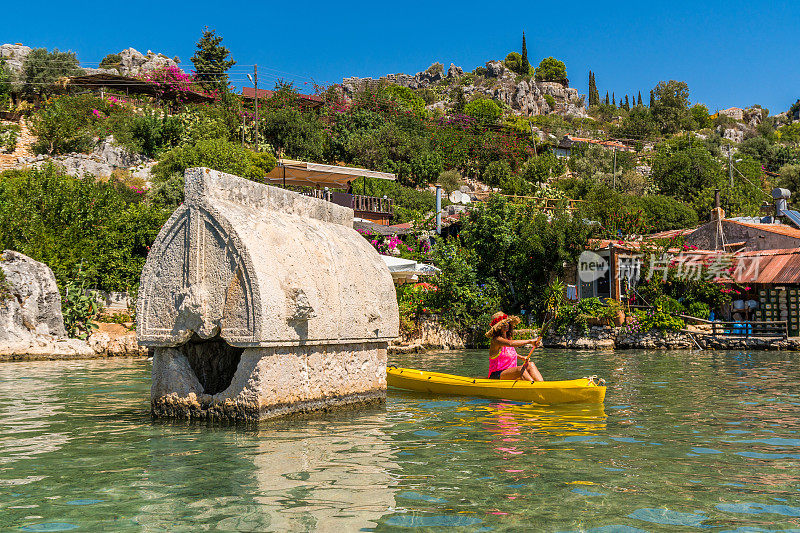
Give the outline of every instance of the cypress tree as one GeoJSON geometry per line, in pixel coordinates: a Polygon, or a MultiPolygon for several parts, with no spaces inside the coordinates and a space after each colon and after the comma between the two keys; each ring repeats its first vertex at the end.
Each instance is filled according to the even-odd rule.
{"type": "Polygon", "coordinates": [[[522,37],[522,49],[521,53],[522,59],[522,67],[526,73],[530,71],[530,64],[528,60],[528,56],[527,51],[525,35],[523,30],[522,37]]]}
{"type": "Polygon", "coordinates": [[[653,90],[650,91],[650,96],[649,107],[652,108],[654,107],[655,99],[653,90]]]}
{"type": "Polygon", "coordinates": [[[616,102],[614,93],[612,90],[612,104],[615,108],[616,106],[616,102]]]}
{"type": "Polygon", "coordinates": [[[605,105],[610,105],[609,96],[608,91],[607,90],[605,97],[605,105]]]}
{"type": "Polygon", "coordinates": [[[628,95],[625,95],[625,100],[624,107],[626,110],[630,110],[629,98],[628,95]]]}
{"type": "Polygon", "coordinates": [[[596,87],[595,75],[591,70],[589,73],[589,92],[588,97],[590,106],[596,106],[600,104],[600,100],[599,93],[596,87]]]}
{"type": "Polygon", "coordinates": [[[643,105],[641,96],[641,92],[639,91],[638,90],[637,105],[637,106],[641,106],[643,105]]]}

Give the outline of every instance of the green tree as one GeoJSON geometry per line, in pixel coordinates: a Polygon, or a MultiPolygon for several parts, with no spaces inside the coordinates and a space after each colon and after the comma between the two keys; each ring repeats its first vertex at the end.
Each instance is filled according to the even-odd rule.
{"type": "Polygon", "coordinates": [[[223,38],[216,35],[214,31],[205,26],[202,36],[196,44],[197,50],[191,59],[194,66],[196,79],[202,86],[209,90],[225,90],[228,85],[228,78],[227,71],[237,62],[229,58],[230,53],[229,49],[221,45],[223,38]]]}
{"type": "Polygon", "coordinates": [[[470,116],[483,125],[495,124],[502,114],[501,110],[497,103],[487,98],[478,98],[466,104],[464,111],[466,115],[470,116]]]}
{"type": "Polygon", "coordinates": [[[53,155],[71,152],[81,152],[89,150],[92,144],[90,125],[93,119],[90,106],[95,102],[98,107],[102,107],[102,101],[89,95],[74,98],[67,95],[63,95],[52,100],[34,114],[31,120],[31,131],[38,139],[33,149],[38,153],[45,153],[53,155]]]}
{"type": "Polygon", "coordinates": [[[548,151],[536,157],[529,158],[523,165],[520,172],[521,177],[532,183],[542,183],[559,176],[564,170],[565,165],[563,160],[555,156],[552,152],[548,151]]]}
{"type": "Polygon", "coordinates": [[[464,222],[460,236],[465,248],[471,252],[478,279],[501,288],[501,299],[505,309],[514,311],[522,308],[530,310],[540,307],[544,290],[551,275],[563,273],[564,265],[574,261],[585,247],[592,230],[580,217],[573,217],[563,210],[551,217],[539,212],[533,203],[519,204],[510,202],[501,196],[493,196],[483,203],[471,209],[464,222]]]}
{"type": "Polygon", "coordinates": [[[610,103],[608,91],[607,91],[605,96],[605,100],[604,102],[606,106],[612,105],[610,103]]]}
{"type": "Polygon", "coordinates": [[[114,69],[120,67],[122,62],[122,58],[120,54],[114,54],[109,54],[104,57],[99,64],[99,68],[104,69],[114,69]]]}
{"type": "Polygon", "coordinates": [[[390,84],[381,89],[380,94],[384,97],[398,103],[402,109],[413,112],[417,114],[424,114],[425,110],[425,100],[412,89],[407,87],[403,87],[398,85],[390,84]]]}
{"type": "Polygon", "coordinates": [[[637,106],[641,106],[643,105],[641,96],[641,92],[639,90],[637,100],[637,106]]]}
{"type": "Polygon", "coordinates": [[[620,137],[632,139],[648,139],[653,137],[658,130],[655,122],[648,108],[641,106],[635,106],[625,117],[621,119],[618,127],[616,127],[616,135],[620,137]]]}
{"type": "Polygon", "coordinates": [[[525,34],[523,30],[522,34],[522,38],[521,61],[521,65],[523,69],[526,74],[530,72],[531,66],[528,59],[528,55],[525,34]]]}
{"type": "Polygon", "coordinates": [[[44,48],[38,48],[31,51],[26,58],[23,64],[24,88],[27,93],[47,96],[55,92],[59,80],[68,77],[82,75],[84,71],[79,68],[78,60],[73,52],[61,52],[57,48],[49,52],[44,48]]]}
{"type": "Polygon", "coordinates": [[[653,90],[650,90],[649,105],[649,109],[650,107],[651,111],[655,104],[655,95],[653,90]]]}
{"type": "Polygon", "coordinates": [[[0,110],[5,109],[9,104],[11,100],[11,95],[13,91],[13,77],[11,72],[8,68],[4,59],[0,59],[0,110]]]}
{"type": "Polygon", "coordinates": [[[663,133],[672,134],[690,127],[690,116],[688,108],[689,100],[689,92],[688,85],[681,81],[671,80],[667,82],[661,80],[653,90],[655,99],[651,109],[653,116],[663,133]]]}
{"type": "Polygon", "coordinates": [[[696,104],[690,108],[691,121],[693,130],[699,130],[713,127],[713,122],[706,106],[702,104],[696,104]]]}
{"type": "Polygon", "coordinates": [[[538,81],[544,81],[566,83],[567,81],[567,74],[565,65],[563,62],[552,57],[543,58],[535,72],[535,76],[538,81]]]}
{"type": "Polygon", "coordinates": [[[655,183],[663,193],[668,194],[688,203],[695,201],[701,190],[715,187],[719,182],[721,175],[721,166],[718,160],[711,155],[703,142],[692,136],[685,136],[672,139],[659,145],[652,163],[652,177],[655,183]]]}
{"type": "Polygon", "coordinates": [[[600,105],[600,98],[599,93],[596,86],[595,74],[590,70],[589,91],[589,106],[591,107],[600,105]]]}
{"type": "Polygon", "coordinates": [[[510,52],[506,57],[504,61],[504,65],[509,69],[518,74],[523,75],[530,75],[530,65],[525,62],[523,58],[519,53],[515,52],[510,52]]]}
{"type": "Polygon", "coordinates": [[[800,194],[800,164],[790,164],[780,167],[780,177],[779,181],[780,187],[788,189],[792,192],[793,196],[800,194]]]}

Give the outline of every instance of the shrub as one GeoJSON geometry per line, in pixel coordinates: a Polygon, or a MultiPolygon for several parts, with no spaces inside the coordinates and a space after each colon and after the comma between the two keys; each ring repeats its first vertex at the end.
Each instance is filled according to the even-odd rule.
{"type": "Polygon", "coordinates": [[[114,54],[109,54],[102,59],[99,65],[99,68],[104,69],[115,69],[121,66],[122,62],[122,58],[120,54],[112,53],[114,54]]]}
{"type": "Polygon", "coordinates": [[[546,152],[536,157],[530,157],[523,165],[520,174],[524,179],[532,183],[540,183],[548,181],[552,177],[558,177],[564,170],[564,164],[563,160],[557,157],[551,152],[546,152]]]}
{"type": "Polygon", "coordinates": [[[80,268],[88,284],[104,291],[124,291],[138,280],[148,249],[170,212],[143,201],[143,195],[115,182],[101,183],[91,179],[75,178],[61,173],[56,167],[50,165],[41,170],[8,171],[0,175],[0,249],[16,250],[48,265],[53,271],[63,294],[67,283],[80,268]]]}
{"type": "Polygon", "coordinates": [[[75,279],[67,280],[62,303],[62,311],[65,328],[69,337],[74,338],[86,339],[97,326],[94,320],[98,315],[100,310],[98,302],[99,294],[95,291],[87,291],[87,282],[80,269],[75,279]]]}
{"type": "Polygon", "coordinates": [[[504,160],[490,162],[485,168],[481,179],[487,184],[493,187],[501,187],[505,184],[508,183],[512,176],[512,171],[508,162],[504,160]]]}
{"type": "Polygon", "coordinates": [[[460,173],[454,170],[449,170],[439,173],[438,182],[446,192],[448,194],[460,188],[463,183],[463,179],[460,173]]]}
{"type": "Polygon", "coordinates": [[[14,152],[21,129],[19,125],[15,124],[0,124],[0,153],[10,153],[14,152]]]}
{"type": "Polygon", "coordinates": [[[486,125],[493,124],[499,119],[502,114],[500,107],[494,101],[487,98],[479,98],[466,104],[464,110],[465,114],[473,118],[480,123],[486,125]]]}
{"type": "Polygon", "coordinates": [[[556,103],[555,99],[552,95],[548,94],[544,94],[544,99],[551,111],[555,110],[556,103]]]}
{"type": "Polygon", "coordinates": [[[691,316],[705,320],[709,318],[710,314],[710,308],[708,304],[694,301],[690,303],[688,307],[687,313],[691,316]]]}
{"type": "Polygon", "coordinates": [[[48,103],[32,117],[31,126],[31,132],[38,137],[33,149],[36,153],[59,154],[71,152],[81,152],[90,150],[92,145],[92,137],[90,131],[90,126],[92,122],[92,110],[102,106],[102,101],[98,102],[96,107],[89,107],[84,105],[88,99],[75,99],[67,96],[63,96],[48,103]]]}
{"type": "Polygon", "coordinates": [[[143,154],[149,158],[156,158],[164,149],[169,149],[178,145],[184,132],[184,126],[180,118],[164,115],[157,111],[146,109],[142,115],[129,115],[114,122],[113,131],[116,141],[130,152],[143,154]]]}
{"type": "Polygon", "coordinates": [[[242,147],[240,144],[222,139],[202,140],[193,146],[182,146],[165,153],[153,169],[153,175],[160,181],[166,181],[175,174],[182,174],[187,168],[198,167],[206,167],[257,181],[262,180],[277,164],[275,157],[268,153],[258,153],[242,147]]]}
{"type": "Polygon", "coordinates": [[[418,114],[423,114],[425,109],[426,100],[413,91],[411,88],[394,85],[388,85],[381,90],[382,95],[399,103],[402,109],[418,114]]]}

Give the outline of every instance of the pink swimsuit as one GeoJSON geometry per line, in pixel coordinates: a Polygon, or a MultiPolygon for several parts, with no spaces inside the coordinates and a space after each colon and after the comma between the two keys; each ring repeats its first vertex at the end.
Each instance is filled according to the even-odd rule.
{"type": "Polygon", "coordinates": [[[497,356],[490,357],[489,378],[493,372],[501,372],[506,369],[516,367],[518,355],[515,348],[508,346],[502,346],[497,356]]]}

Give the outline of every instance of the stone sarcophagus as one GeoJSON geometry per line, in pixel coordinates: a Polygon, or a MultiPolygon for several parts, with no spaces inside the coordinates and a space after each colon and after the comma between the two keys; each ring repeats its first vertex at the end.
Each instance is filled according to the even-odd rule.
{"type": "Polygon", "coordinates": [[[154,348],[151,399],[155,416],[253,420],[338,405],[380,400],[384,398],[387,342],[398,335],[398,309],[391,275],[375,250],[352,228],[353,210],[331,203],[201,167],[185,171],[185,200],[160,231],[143,270],[137,304],[137,335],[140,344],[154,348]]]}

